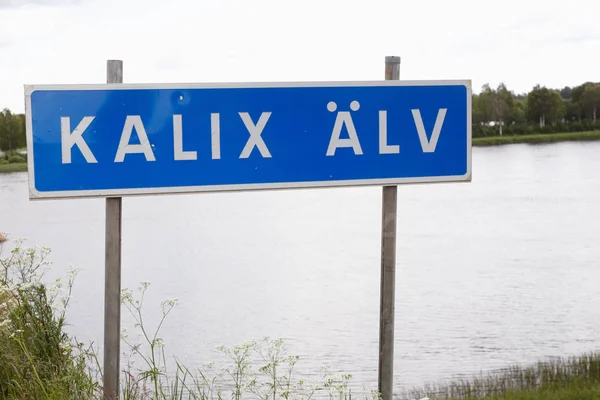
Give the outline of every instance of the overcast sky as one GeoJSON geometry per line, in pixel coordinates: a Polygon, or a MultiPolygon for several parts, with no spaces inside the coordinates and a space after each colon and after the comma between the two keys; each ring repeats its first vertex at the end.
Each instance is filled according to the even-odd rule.
{"type": "Polygon", "coordinates": [[[517,92],[526,92],[537,83],[557,88],[590,80],[600,81],[600,25],[597,21],[600,3],[592,0],[413,0],[168,0],[0,0],[0,106],[23,112],[23,85],[57,83],[104,83],[106,59],[123,59],[126,82],[204,82],[343,80],[375,80],[383,78],[384,56],[395,55],[402,56],[401,79],[471,79],[476,92],[486,81],[494,85],[502,81],[517,92]]]}

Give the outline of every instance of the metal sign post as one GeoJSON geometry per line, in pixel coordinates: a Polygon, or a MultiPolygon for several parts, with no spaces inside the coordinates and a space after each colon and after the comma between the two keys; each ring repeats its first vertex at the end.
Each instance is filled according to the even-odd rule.
{"type": "MultiPolygon", "coordinates": [[[[397,200],[397,186],[382,186],[382,231],[381,254],[380,301],[379,357],[378,376],[378,390],[384,400],[391,400],[393,392],[394,335],[395,289],[396,262],[397,200]]],[[[385,60],[385,80],[399,80],[400,57],[388,56],[385,60]]]]}
{"type": "MultiPolygon", "coordinates": [[[[104,400],[117,400],[119,396],[120,343],[121,304],[120,299],[121,293],[121,238],[122,216],[122,197],[107,197],[106,202],[105,251],[105,289],[104,312],[104,349],[103,370],[104,400]]],[[[107,60],[107,83],[123,83],[123,62],[119,60],[107,60]]]]}

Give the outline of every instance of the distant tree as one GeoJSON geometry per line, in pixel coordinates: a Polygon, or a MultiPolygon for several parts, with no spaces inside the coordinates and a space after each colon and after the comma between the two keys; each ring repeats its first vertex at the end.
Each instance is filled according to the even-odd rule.
{"type": "Polygon", "coordinates": [[[494,90],[487,83],[482,86],[481,92],[478,97],[478,103],[483,121],[490,122],[494,120],[493,114],[493,110],[492,101],[493,103],[494,90]]]}
{"type": "Polygon", "coordinates": [[[27,148],[26,129],[25,114],[17,114],[16,113],[15,118],[17,120],[18,128],[18,148],[27,148]]]}
{"type": "Polygon", "coordinates": [[[600,83],[591,83],[586,85],[580,99],[580,103],[582,108],[586,113],[590,112],[594,123],[596,122],[597,112],[600,107],[600,83]]]}
{"type": "Polygon", "coordinates": [[[566,100],[570,100],[572,95],[572,88],[567,86],[565,87],[559,91],[561,97],[566,100]]]}
{"type": "Polygon", "coordinates": [[[577,116],[579,121],[585,118],[585,114],[584,107],[581,101],[587,86],[594,84],[591,82],[586,82],[582,84],[573,88],[572,91],[571,101],[577,109],[577,116]]]}
{"type": "Polygon", "coordinates": [[[9,109],[5,109],[0,112],[0,150],[6,151],[10,149],[11,145],[11,139],[9,135],[8,116],[11,115],[9,109]]]}
{"type": "Polygon", "coordinates": [[[580,106],[576,103],[570,100],[564,100],[563,98],[563,103],[565,111],[565,120],[570,122],[573,121],[580,120],[581,114],[580,110],[580,106]]]}
{"type": "Polygon", "coordinates": [[[522,93],[520,94],[514,94],[514,96],[515,100],[520,101],[525,101],[527,97],[527,93],[523,94],[522,93]]]}
{"type": "Polygon", "coordinates": [[[512,92],[508,90],[504,83],[501,83],[496,90],[496,94],[494,104],[494,113],[496,117],[501,123],[500,128],[500,135],[502,135],[502,125],[514,122],[515,118],[515,103],[514,96],[512,92]]]}
{"type": "Polygon", "coordinates": [[[515,102],[513,93],[509,91],[502,82],[496,89],[492,89],[489,84],[483,85],[481,94],[478,97],[478,117],[487,122],[499,123],[499,134],[502,135],[502,126],[512,121],[514,113],[514,106],[515,102]]]}
{"type": "Polygon", "coordinates": [[[555,124],[564,117],[566,111],[561,97],[558,91],[549,89],[545,87],[540,87],[540,85],[536,85],[527,97],[527,107],[529,114],[529,118],[533,121],[539,121],[540,128],[543,128],[546,124],[546,120],[549,119],[555,124]]]}
{"type": "Polygon", "coordinates": [[[0,112],[0,150],[6,151],[15,150],[26,146],[24,119],[24,115],[14,115],[7,109],[5,109],[0,112]]]}
{"type": "Polygon", "coordinates": [[[527,100],[524,99],[520,100],[515,100],[515,101],[512,112],[512,118],[513,122],[518,123],[525,123],[527,120],[526,115],[527,117],[526,106],[526,101],[527,100]]]}
{"type": "Polygon", "coordinates": [[[475,93],[472,98],[472,123],[479,125],[487,121],[485,117],[485,112],[484,112],[481,100],[481,96],[475,93]]]}

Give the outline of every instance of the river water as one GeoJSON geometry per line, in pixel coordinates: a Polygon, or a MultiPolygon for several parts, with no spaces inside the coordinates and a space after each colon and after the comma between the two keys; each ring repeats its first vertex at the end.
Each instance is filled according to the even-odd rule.
{"type": "MultiPolygon", "coordinates": [[[[540,145],[517,145],[473,149],[473,182],[407,186],[399,187],[395,364],[395,385],[398,389],[557,356],[600,349],[600,241],[600,142],[540,145]]],[[[213,348],[221,343],[231,345],[265,336],[286,338],[291,353],[301,355],[298,370],[305,375],[323,365],[352,374],[356,387],[377,388],[381,188],[348,188],[288,191],[125,198],[123,202],[123,287],[135,288],[142,281],[151,281],[146,302],[146,323],[152,326],[160,316],[159,301],[176,296],[180,301],[161,331],[168,352],[190,365],[219,359],[213,348]]],[[[55,274],[64,274],[70,264],[83,267],[77,278],[68,315],[70,330],[82,339],[102,342],[104,254],[104,200],[98,199],[29,202],[26,173],[0,174],[0,230],[51,248],[55,274]]],[[[132,331],[131,317],[124,313],[124,324],[132,331]]]]}

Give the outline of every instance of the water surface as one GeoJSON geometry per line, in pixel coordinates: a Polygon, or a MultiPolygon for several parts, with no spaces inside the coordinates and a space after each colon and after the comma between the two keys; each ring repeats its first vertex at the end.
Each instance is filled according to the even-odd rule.
{"type": "MultiPolygon", "coordinates": [[[[395,386],[401,388],[558,355],[569,355],[600,348],[599,266],[600,208],[600,142],[541,145],[517,145],[473,149],[473,182],[467,183],[403,186],[399,188],[398,221],[395,386]]],[[[376,388],[377,375],[381,206],[381,188],[349,188],[222,194],[207,194],[125,198],[123,202],[123,287],[136,287],[140,281],[151,281],[147,299],[148,324],[154,324],[160,315],[158,304],[163,298],[178,297],[180,302],[164,327],[163,336],[171,352],[190,365],[215,359],[214,347],[221,343],[230,345],[266,336],[287,338],[290,351],[301,356],[299,368],[304,374],[324,364],[353,374],[356,385],[376,388]]],[[[83,266],[76,283],[69,315],[70,330],[83,339],[102,341],[104,270],[104,203],[103,199],[28,201],[26,173],[0,174],[0,230],[52,248],[55,273],[64,273],[70,264],[83,266]]],[[[124,315],[124,323],[132,330],[131,319],[124,315]]]]}

